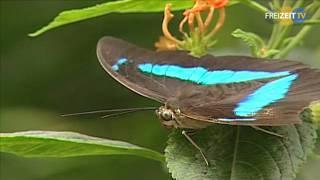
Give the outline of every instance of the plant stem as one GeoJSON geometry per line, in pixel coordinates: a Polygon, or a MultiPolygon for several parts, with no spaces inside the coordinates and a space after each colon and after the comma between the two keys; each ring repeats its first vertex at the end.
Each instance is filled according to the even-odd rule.
{"type": "Polygon", "coordinates": [[[268,49],[271,49],[271,46],[272,48],[274,43],[278,37],[280,25],[279,24],[275,24],[274,23],[273,28],[270,39],[269,38],[268,47],[267,45],[268,49]]]}
{"type": "Polygon", "coordinates": [[[320,20],[305,20],[303,23],[295,24],[293,25],[320,25],[320,20]]]}
{"type": "Polygon", "coordinates": [[[280,27],[281,29],[279,34],[275,40],[274,41],[271,47],[269,48],[272,49],[278,49],[279,47],[279,46],[286,36],[291,26],[287,25],[287,26],[280,27]]]}
{"type": "MultiPolygon", "coordinates": [[[[280,51],[281,52],[274,57],[277,58],[281,58],[287,55],[289,51],[295,47],[307,33],[311,30],[312,26],[310,25],[305,25],[301,30],[292,40],[285,48],[280,51]]],[[[320,9],[318,9],[312,17],[311,20],[317,19],[320,18],[320,9]]]]}
{"type": "Polygon", "coordinates": [[[250,0],[240,0],[240,3],[244,4],[263,13],[265,13],[269,11],[268,8],[267,8],[264,6],[254,1],[250,0]]]}
{"type": "Polygon", "coordinates": [[[273,0],[273,2],[274,8],[279,9],[280,7],[280,1],[278,0],[273,0]]]}
{"type": "Polygon", "coordinates": [[[291,0],[284,0],[282,6],[282,8],[289,7],[290,7],[291,3],[291,0]]]}
{"type": "Polygon", "coordinates": [[[307,13],[311,13],[316,10],[316,9],[320,7],[320,1],[313,1],[313,3],[309,4],[305,9],[305,10],[307,13]]]}
{"type": "Polygon", "coordinates": [[[299,0],[294,4],[293,9],[295,9],[302,5],[303,4],[303,0],[299,0]]]}

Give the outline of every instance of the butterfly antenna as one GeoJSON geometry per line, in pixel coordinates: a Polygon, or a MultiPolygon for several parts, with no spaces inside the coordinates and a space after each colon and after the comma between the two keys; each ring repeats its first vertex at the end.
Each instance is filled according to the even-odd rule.
{"type": "Polygon", "coordinates": [[[101,118],[106,118],[118,116],[127,114],[137,112],[150,110],[151,109],[146,109],[140,110],[142,109],[138,110],[133,110],[121,112],[112,113],[107,115],[102,116],[101,118]]]}
{"type": "MultiPolygon", "coordinates": [[[[74,113],[64,114],[60,115],[63,117],[73,116],[84,115],[94,114],[103,113],[116,112],[120,112],[118,113],[112,113],[114,114],[125,113],[141,111],[154,110],[158,107],[139,107],[137,108],[124,108],[116,109],[100,110],[90,111],[74,113]]],[[[111,115],[110,113],[109,115],[111,115]]]]}

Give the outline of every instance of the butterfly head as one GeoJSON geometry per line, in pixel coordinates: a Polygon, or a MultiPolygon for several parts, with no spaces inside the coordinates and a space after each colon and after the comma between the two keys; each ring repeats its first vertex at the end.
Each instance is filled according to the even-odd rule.
{"type": "Polygon", "coordinates": [[[179,123],[179,119],[181,119],[181,113],[180,109],[176,108],[171,108],[164,106],[160,106],[155,112],[163,126],[165,126],[167,128],[178,128],[180,127],[179,123]]]}

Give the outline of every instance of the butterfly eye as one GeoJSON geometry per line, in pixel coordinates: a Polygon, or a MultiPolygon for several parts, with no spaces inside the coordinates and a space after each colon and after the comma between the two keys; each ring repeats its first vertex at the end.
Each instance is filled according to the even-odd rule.
{"type": "Polygon", "coordinates": [[[165,121],[171,121],[173,118],[173,113],[170,111],[165,111],[161,113],[161,118],[165,121]]]}

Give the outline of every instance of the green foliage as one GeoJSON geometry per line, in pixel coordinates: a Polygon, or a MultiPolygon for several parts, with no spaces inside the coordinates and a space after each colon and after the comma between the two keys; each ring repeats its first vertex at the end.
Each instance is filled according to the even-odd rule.
{"type": "Polygon", "coordinates": [[[314,102],[309,106],[312,111],[313,121],[313,122],[319,126],[320,128],[320,103],[319,101],[315,101],[317,102],[314,102]]]}
{"type": "Polygon", "coordinates": [[[135,13],[140,12],[138,13],[163,12],[164,8],[167,3],[172,3],[172,10],[182,10],[192,6],[192,1],[186,0],[188,1],[174,0],[160,0],[162,1],[154,0],[123,0],[121,1],[117,1],[109,2],[90,7],[82,9],[69,10],[61,12],[56,18],[46,26],[45,26],[33,33],[28,35],[33,37],[37,36],[47,31],[61,26],[80,21],[112,13],[135,13]]]}
{"type": "Polygon", "coordinates": [[[196,29],[195,32],[190,32],[190,37],[186,36],[184,38],[183,44],[177,48],[181,49],[180,50],[188,51],[190,55],[194,56],[195,57],[199,57],[203,56],[207,54],[208,49],[212,48],[217,42],[216,40],[213,40],[209,38],[203,37],[198,31],[198,29],[196,29]]]}
{"type": "Polygon", "coordinates": [[[305,20],[304,22],[296,24],[294,25],[319,25],[320,24],[320,20],[305,20]]]}
{"type": "MultiPolygon", "coordinates": [[[[302,40],[313,27],[310,25],[315,25],[319,24],[320,12],[320,4],[314,2],[310,4],[307,8],[312,9],[317,9],[312,13],[308,13],[309,19],[302,23],[294,24],[295,25],[301,26],[299,31],[294,35],[289,36],[292,29],[291,25],[285,25],[277,24],[277,21],[273,26],[273,30],[271,34],[270,38],[266,44],[264,42],[258,35],[250,32],[245,32],[239,29],[236,30],[231,34],[235,37],[242,39],[251,49],[251,54],[257,57],[262,57],[277,58],[277,59],[286,57],[291,50],[295,47],[300,44],[302,40]],[[308,24],[310,26],[304,26],[308,24]]],[[[246,0],[242,0],[238,1],[246,5],[265,13],[268,9],[257,3],[253,1],[246,0]]],[[[277,0],[270,4],[275,8],[278,9],[280,8],[280,4],[277,0]]],[[[301,1],[296,1],[292,7],[301,7],[301,1]]],[[[283,7],[287,7],[287,5],[284,1],[283,7]]]]}
{"type": "MultiPolygon", "coordinates": [[[[116,1],[104,3],[95,6],[89,7],[82,9],[78,9],[63,11],[48,24],[35,32],[29,34],[29,36],[34,37],[42,34],[45,32],[58,27],[92,18],[112,13],[146,13],[159,12],[163,12],[165,5],[169,3],[172,5],[171,8],[172,11],[183,10],[191,7],[194,3],[190,0],[119,0],[121,1],[116,1]]],[[[240,2],[237,0],[230,0],[228,4],[230,6],[240,2]]]]}
{"type": "Polygon", "coordinates": [[[188,142],[178,129],[171,133],[165,153],[167,165],[173,177],[179,180],[191,180],[196,179],[209,180],[217,180],[232,179],[236,180],[257,179],[273,180],[282,179],[290,180],[294,179],[299,168],[311,152],[314,147],[316,136],[314,124],[305,121],[302,125],[294,125],[282,127],[265,128],[269,130],[285,136],[285,138],[276,137],[254,129],[250,127],[236,126],[216,125],[205,129],[198,132],[192,136],[193,140],[201,147],[211,165],[207,167],[199,151],[188,142]]]}
{"type": "MultiPolygon", "coordinates": [[[[316,143],[314,152],[317,159],[320,160],[320,138],[318,138],[316,143]]],[[[318,127],[317,132],[318,137],[320,137],[320,127],[319,129],[318,127]]]]}
{"type": "Polygon", "coordinates": [[[233,36],[242,40],[251,48],[251,52],[254,56],[259,57],[261,56],[262,49],[265,47],[265,44],[262,38],[261,38],[257,35],[253,33],[249,32],[242,31],[241,29],[237,29],[232,32],[232,36],[233,36]]]}
{"type": "Polygon", "coordinates": [[[254,9],[263,13],[267,12],[268,10],[268,8],[267,8],[255,1],[249,0],[239,0],[237,1],[252,8],[253,9],[254,9]]]}
{"type": "Polygon", "coordinates": [[[266,45],[263,39],[255,33],[242,31],[241,29],[237,29],[232,32],[232,36],[233,36],[242,40],[251,48],[251,54],[256,57],[271,57],[279,53],[280,51],[276,49],[267,49],[266,45]]]}
{"type": "Polygon", "coordinates": [[[1,152],[13,153],[14,154],[25,157],[74,157],[78,156],[101,155],[134,155],[151,159],[156,160],[161,162],[165,159],[162,154],[149,149],[143,148],[135,145],[120,141],[110,140],[94,137],[92,137],[72,132],[65,132],[43,131],[24,131],[26,132],[6,133],[0,133],[0,148],[1,152]]]}

